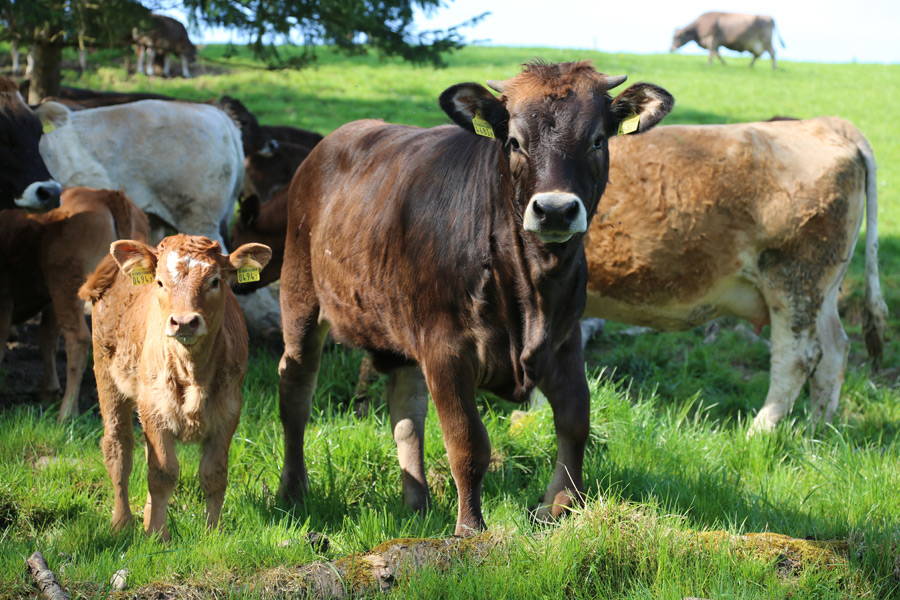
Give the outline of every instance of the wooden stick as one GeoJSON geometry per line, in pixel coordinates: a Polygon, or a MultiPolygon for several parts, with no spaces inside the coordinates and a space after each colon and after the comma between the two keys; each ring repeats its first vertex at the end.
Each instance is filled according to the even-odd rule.
{"type": "Polygon", "coordinates": [[[69,600],[69,595],[59,583],[40,552],[34,552],[26,561],[26,565],[33,579],[36,586],[44,598],[48,600],[69,600]]]}

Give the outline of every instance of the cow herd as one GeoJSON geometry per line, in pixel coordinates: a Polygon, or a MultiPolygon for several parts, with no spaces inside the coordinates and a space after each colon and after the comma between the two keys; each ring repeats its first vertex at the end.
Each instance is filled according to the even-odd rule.
{"type": "Polygon", "coordinates": [[[690,328],[727,314],[772,327],[770,389],[751,430],[771,430],[789,410],[808,378],[813,419],[830,419],[837,408],[849,346],[837,312],[838,294],[864,218],[866,222],[865,337],[872,359],[879,359],[887,312],[878,281],[875,161],[870,145],[853,125],[836,117],[727,125],[655,127],[675,103],[664,88],[641,82],[611,96],[626,77],[601,74],[586,62],[548,64],[534,61],[509,80],[456,84],[440,94],[439,104],[454,124],[425,129],[367,120],[348,123],[326,137],[293,128],[262,126],[238,99],[226,97],[207,104],[71,90],[33,109],[25,104],[12,81],[0,79],[0,255],[0,360],[12,325],[41,314],[42,391],[59,391],[54,361],[58,335],[66,340],[67,378],[59,418],[74,416],[90,336],[104,432],[101,447],[114,491],[113,526],[119,528],[131,521],[127,484],[132,464],[132,414],[138,412],[147,446],[149,496],[144,512],[145,530],[167,536],[166,507],[178,476],[175,441],[202,444],[200,472],[210,526],[217,522],[225,491],[228,449],[239,417],[248,350],[247,329],[235,295],[279,281],[284,352],[279,365],[279,402],[286,451],[278,496],[295,501],[309,488],[303,445],[325,337],[367,349],[376,368],[388,374],[387,403],[402,474],[403,498],[413,510],[424,510],[430,501],[423,451],[428,394],[436,406],[458,496],[457,536],[485,528],[480,496],[491,448],[474,400],[479,388],[520,403],[540,388],[553,410],[558,448],[555,469],[537,513],[556,517],[583,498],[582,464],[589,428],[589,399],[579,318],[593,316],[669,330],[690,328]],[[92,306],[91,334],[84,319],[84,301],[92,306]],[[238,217],[228,225],[239,198],[238,217]]]}

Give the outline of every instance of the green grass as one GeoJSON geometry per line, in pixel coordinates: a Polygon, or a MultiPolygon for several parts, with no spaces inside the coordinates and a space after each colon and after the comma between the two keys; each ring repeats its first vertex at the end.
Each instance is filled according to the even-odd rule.
{"type": "MultiPolygon", "coordinates": [[[[591,499],[585,511],[557,528],[537,529],[526,516],[549,477],[555,447],[550,410],[540,409],[518,429],[509,429],[512,405],[483,397],[480,406],[497,458],[484,486],[485,515],[491,527],[509,531],[514,541],[509,550],[482,563],[455,562],[448,573],[426,572],[391,593],[396,598],[794,598],[900,598],[900,493],[900,401],[896,315],[892,318],[885,373],[873,375],[864,363],[858,315],[862,261],[858,251],[845,292],[844,318],[854,342],[840,412],[832,427],[807,432],[804,400],[774,434],[745,439],[746,424],[761,404],[768,382],[767,351],[727,329],[714,344],[703,343],[703,331],[629,336],[617,325],[591,347],[592,428],[585,469],[591,499]],[[849,563],[785,573],[770,560],[692,547],[689,531],[693,530],[774,531],[796,537],[850,539],[849,563]]],[[[206,532],[197,475],[198,448],[181,446],[182,475],[170,508],[171,543],[145,537],[137,528],[116,535],[109,532],[110,487],[97,446],[102,429],[95,409],[68,426],[56,425],[53,412],[30,405],[0,412],[0,599],[31,594],[21,561],[34,550],[41,550],[76,597],[105,596],[112,572],[128,567],[130,587],[159,583],[203,582],[230,597],[258,597],[240,586],[262,568],[301,565],[320,557],[303,539],[307,531],[323,532],[332,541],[325,558],[366,550],[391,537],[450,535],[455,517],[455,495],[434,410],[428,416],[426,456],[435,503],[426,517],[411,516],[400,500],[400,479],[384,407],[358,419],[348,407],[360,354],[337,347],[327,351],[306,444],[312,491],[303,505],[287,510],[273,500],[282,458],[274,357],[257,350],[251,360],[242,419],[232,447],[229,487],[220,531],[206,532]]],[[[776,72],[733,59],[726,68],[706,66],[704,57],[619,55],[543,49],[470,48],[448,59],[451,67],[438,71],[371,57],[343,58],[324,51],[317,67],[297,73],[245,67],[188,81],[125,80],[121,69],[109,66],[68,83],[87,87],[155,91],[193,99],[210,99],[226,93],[239,97],[267,123],[295,125],[327,132],[353,118],[372,117],[425,126],[446,122],[435,102],[440,91],[455,82],[512,76],[519,63],[538,56],[551,60],[590,58],[604,71],[661,84],[676,96],[677,106],[667,123],[714,123],[764,119],[774,115],[838,114],[857,124],[874,145],[879,164],[882,281],[893,316],[900,313],[900,104],[900,66],[786,63],[776,72]]],[[[131,505],[139,510],[146,493],[146,469],[137,453],[131,484],[131,505]]],[[[249,65],[249,55],[224,60],[222,47],[208,47],[203,57],[249,65]]]]}

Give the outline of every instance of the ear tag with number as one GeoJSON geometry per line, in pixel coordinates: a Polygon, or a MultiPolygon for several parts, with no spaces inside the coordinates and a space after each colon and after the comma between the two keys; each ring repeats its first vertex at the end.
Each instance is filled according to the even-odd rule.
{"type": "Polygon", "coordinates": [[[238,268],[237,272],[237,283],[248,283],[258,281],[260,280],[260,269],[255,266],[246,266],[238,268]]]}
{"type": "Polygon", "coordinates": [[[57,128],[52,121],[47,120],[42,122],[42,130],[44,134],[49,134],[57,128]]]}
{"type": "Polygon", "coordinates": [[[481,117],[480,113],[476,112],[472,120],[472,122],[475,133],[481,136],[494,139],[496,137],[490,123],[481,117]]]}
{"type": "Polygon", "coordinates": [[[620,122],[618,130],[619,135],[629,134],[635,132],[639,128],[640,122],[640,115],[635,113],[624,119],[620,122]]]}
{"type": "Polygon", "coordinates": [[[152,270],[142,267],[136,267],[130,271],[130,275],[133,285],[143,285],[152,283],[154,279],[154,273],[152,270]]]}

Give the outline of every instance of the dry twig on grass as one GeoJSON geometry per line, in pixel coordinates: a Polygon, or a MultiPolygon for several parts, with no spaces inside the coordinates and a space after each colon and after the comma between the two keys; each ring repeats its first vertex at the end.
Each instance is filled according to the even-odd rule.
{"type": "Polygon", "coordinates": [[[26,565],[33,579],[35,584],[42,596],[48,600],[69,600],[69,596],[65,589],[60,585],[52,571],[49,568],[44,558],[40,552],[34,552],[26,561],[26,565]]]}

